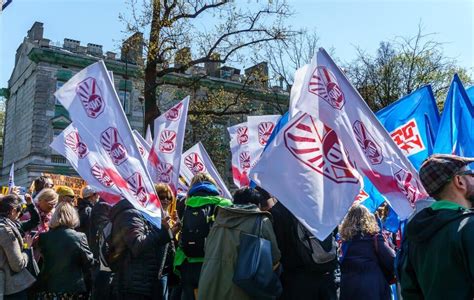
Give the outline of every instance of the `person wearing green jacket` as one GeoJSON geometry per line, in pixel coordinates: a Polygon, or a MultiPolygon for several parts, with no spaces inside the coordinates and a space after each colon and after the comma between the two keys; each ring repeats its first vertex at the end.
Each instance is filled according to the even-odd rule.
{"type": "Polygon", "coordinates": [[[419,299],[474,299],[474,212],[470,211],[474,202],[474,170],[467,167],[474,162],[474,158],[465,158],[453,155],[434,154],[422,164],[420,171],[420,178],[428,194],[436,200],[433,204],[417,213],[407,225],[405,255],[400,256],[402,260],[402,266],[400,278],[402,296],[404,300],[419,299]]]}
{"type": "Polygon", "coordinates": [[[192,300],[196,299],[197,291],[201,269],[204,259],[204,245],[206,238],[215,219],[215,212],[217,207],[224,207],[232,205],[232,201],[221,197],[214,179],[207,174],[203,173],[198,173],[192,179],[190,188],[188,192],[182,219],[182,230],[179,236],[179,241],[174,260],[174,266],[175,272],[181,275],[182,295],[181,299],[188,300],[192,300]]]}

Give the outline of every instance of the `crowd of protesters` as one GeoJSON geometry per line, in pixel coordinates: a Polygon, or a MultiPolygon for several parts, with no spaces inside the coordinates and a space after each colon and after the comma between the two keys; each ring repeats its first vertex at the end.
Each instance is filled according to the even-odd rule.
{"type": "Polygon", "coordinates": [[[161,228],[154,226],[125,198],[112,206],[102,199],[97,191],[87,185],[78,196],[67,186],[54,187],[50,179],[43,177],[35,179],[33,192],[22,197],[15,191],[0,198],[0,296],[6,299],[266,299],[390,299],[395,293],[406,299],[472,299],[474,295],[474,259],[470,258],[474,250],[474,213],[471,209],[474,202],[474,172],[468,167],[474,160],[451,155],[433,155],[424,162],[419,173],[422,183],[432,199],[419,204],[400,235],[389,234],[379,225],[386,216],[386,207],[373,214],[364,206],[356,203],[349,210],[341,225],[326,240],[318,241],[284,205],[260,187],[236,190],[233,199],[222,198],[215,182],[209,175],[199,173],[194,177],[186,194],[175,195],[170,186],[159,182],[155,187],[163,208],[161,228]],[[265,253],[257,264],[269,263],[269,268],[259,282],[261,286],[253,284],[241,273],[258,267],[249,255],[252,238],[258,241],[260,254],[265,253]]]}

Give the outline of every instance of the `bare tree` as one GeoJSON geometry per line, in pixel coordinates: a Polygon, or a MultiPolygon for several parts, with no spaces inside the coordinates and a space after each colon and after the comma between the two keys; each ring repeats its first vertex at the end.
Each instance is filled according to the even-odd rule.
{"type": "Polygon", "coordinates": [[[424,34],[421,24],[416,35],[409,37],[400,37],[392,42],[381,42],[376,54],[372,56],[360,48],[357,48],[357,58],[346,66],[347,73],[352,82],[359,91],[370,107],[375,111],[380,109],[426,84],[430,84],[437,99],[443,101],[446,93],[454,74],[458,73],[462,80],[468,84],[472,81],[464,68],[458,66],[456,60],[445,55],[442,48],[443,43],[434,40],[435,34],[424,34]]]}
{"type": "Polygon", "coordinates": [[[167,74],[174,72],[183,72],[192,66],[207,62],[224,63],[234,59],[242,59],[242,51],[252,46],[285,39],[294,33],[284,26],[284,19],[291,14],[290,10],[285,0],[260,1],[255,3],[224,0],[144,0],[140,3],[136,0],[130,0],[131,16],[127,17],[122,15],[121,19],[127,24],[127,31],[134,33],[149,30],[148,38],[144,42],[146,53],[146,58],[144,66],[145,125],[153,125],[153,121],[161,112],[156,103],[157,94],[156,90],[157,86],[163,83],[162,78],[167,74]]]}

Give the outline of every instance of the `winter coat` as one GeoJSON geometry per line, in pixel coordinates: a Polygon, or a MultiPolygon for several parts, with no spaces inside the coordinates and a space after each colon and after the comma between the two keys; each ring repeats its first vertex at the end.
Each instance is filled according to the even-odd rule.
{"type": "Polygon", "coordinates": [[[9,295],[20,292],[28,288],[35,282],[35,278],[29,272],[26,268],[28,263],[28,257],[26,253],[22,252],[23,244],[23,240],[16,224],[12,221],[4,217],[0,217],[0,270],[4,272],[4,294],[9,295]]]}
{"type": "Polygon", "coordinates": [[[158,229],[145,220],[139,211],[135,209],[131,203],[124,199],[119,202],[112,208],[110,217],[112,221],[112,242],[113,252],[118,255],[117,267],[115,271],[114,284],[117,288],[117,292],[123,294],[127,293],[144,295],[150,297],[158,290],[158,280],[162,268],[164,264],[166,245],[174,238],[170,230],[158,229]]]}
{"type": "Polygon", "coordinates": [[[92,207],[90,217],[90,229],[89,227],[90,233],[88,239],[89,245],[94,255],[94,257],[98,259],[99,255],[98,232],[100,231],[106,226],[109,221],[109,217],[112,206],[100,198],[99,201],[92,207]]]}
{"type": "Polygon", "coordinates": [[[238,249],[240,242],[240,232],[253,233],[255,223],[258,215],[264,216],[262,227],[262,237],[270,241],[272,246],[272,259],[274,266],[280,259],[280,254],[270,218],[272,216],[266,212],[262,212],[254,205],[241,206],[240,204],[228,207],[218,207],[216,220],[206,240],[205,247],[205,257],[201,272],[198,291],[198,299],[204,299],[208,300],[217,299],[251,299],[244,291],[234,284],[232,280],[238,255],[238,249]]]}
{"type": "Polygon", "coordinates": [[[89,241],[90,235],[90,221],[91,211],[94,205],[94,204],[89,201],[86,199],[81,199],[78,204],[77,207],[80,222],[79,226],[75,230],[79,232],[85,233],[89,241]]]}
{"type": "Polygon", "coordinates": [[[391,299],[391,293],[389,284],[383,273],[383,269],[392,275],[394,271],[394,259],[395,255],[394,250],[389,247],[382,235],[368,236],[362,236],[358,235],[352,240],[347,242],[347,248],[345,251],[341,266],[340,299],[391,299]]]}
{"type": "Polygon", "coordinates": [[[38,244],[42,254],[43,262],[39,277],[39,289],[42,291],[58,293],[81,293],[87,290],[84,278],[89,276],[91,266],[93,263],[93,255],[89,248],[85,234],[77,232],[75,230],[65,227],[52,228],[47,232],[40,234],[38,244]]]}
{"type": "Polygon", "coordinates": [[[423,209],[408,223],[406,231],[406,238],[408,254],[402,268],[401,277],[402,296],[404,300],[419,299],[474,299],[474,213],[450,201],[437,201],[428,208],[423,209]]]}

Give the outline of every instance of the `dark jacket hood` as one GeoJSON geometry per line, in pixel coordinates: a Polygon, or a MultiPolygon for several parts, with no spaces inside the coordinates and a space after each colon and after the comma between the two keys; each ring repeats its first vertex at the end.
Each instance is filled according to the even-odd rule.
{"type": "Polygon", "coordinates": [[[112,220],[121,212],[125,210],[131,209],[135,209],[133,205],[127,200],[125,199],[123,199],[113,206],[110,212],[110,219],[112,220]]]}
{"type": "Polygon", "coordinates": [[[422,210],[408,223],[407,228],[407,237],[411,240],[417,242],[421,242],[429,240],[433,236],[443,227],[452,221],[461,218],[464,214],[469,212],[461,209],[456,210],[448,209],[444,209],[434,210],[430,207],[422,210]]]}

